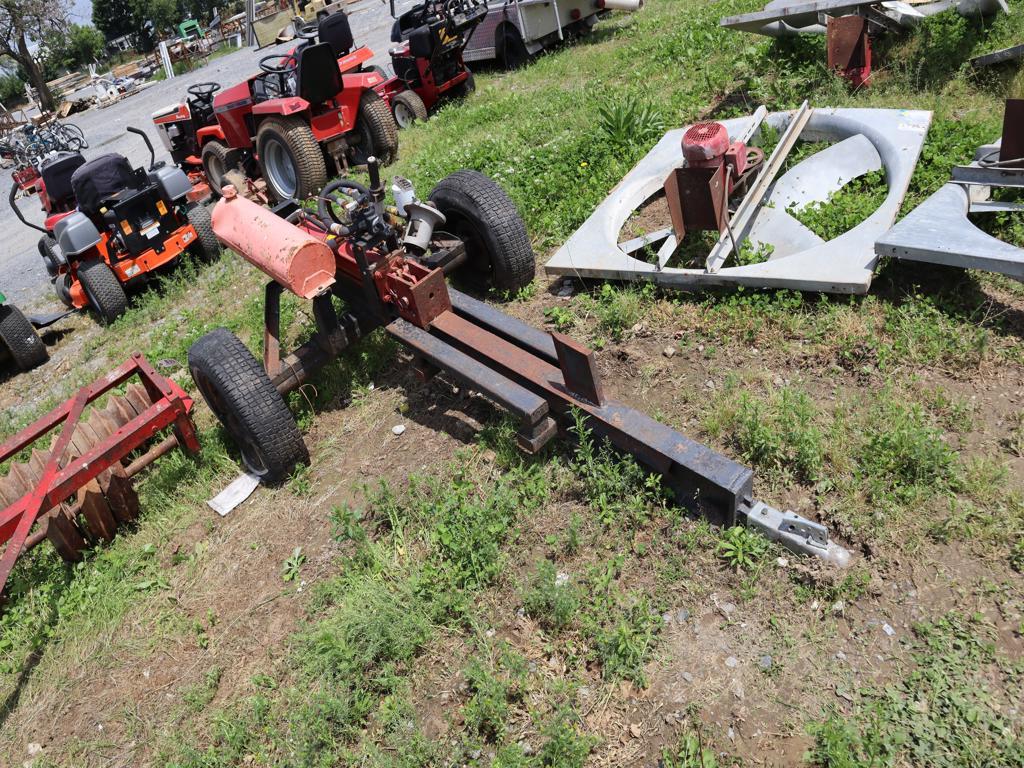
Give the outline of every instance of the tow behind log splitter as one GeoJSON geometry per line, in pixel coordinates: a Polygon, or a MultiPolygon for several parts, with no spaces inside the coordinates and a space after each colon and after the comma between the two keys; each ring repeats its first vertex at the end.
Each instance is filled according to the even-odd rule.
{"type": "Polygon", "coordinates": [[[575,408],[584,413],[589,429],[660,476],[682,504],[724,525],[744,524],[798,552],[810,553],[844,566],[850,553],[830,540],[826,527],[791,512],[783,512],[753,498],[751,470],[604,394],[593,352],[563,334],[542,332],[448,286],[444,276],[460,266],[491,277],[498,288],[513,287],[533,279],[533,257],[524,226],[510,200],[496,184],[475,171],[458,171],[441,182],[426,201],[417,200],[407,179],[394,180],[395,207],[387,209],[377,162],[369,161],[370,187],[342,179],[325,187],[315,213],[290,203],[269,211],[225,188],[213,215],[215,233],[223,242],[273,278],[266,286],[264,365],[260,365],[237,338],[221,327],[204,336],[190,348],[189,365],[200,392],[235,441],[248,468],[270,482],[280,480],[309,455],[282,395],[304,384],[317,369],[371,331],[381,326],[412,353],[416,373],[425,381],[440,371],[500,405],[519,420],[518,443],[527,452],[536,452],[559,432],[568,436],[575,408]],[[285,289],[312,301],[317,330],[311,339],[283,358],[280,352],[280,295],[285,289]],[[332,297],[342,299],[345,309],[336,311],[332,297]]]}

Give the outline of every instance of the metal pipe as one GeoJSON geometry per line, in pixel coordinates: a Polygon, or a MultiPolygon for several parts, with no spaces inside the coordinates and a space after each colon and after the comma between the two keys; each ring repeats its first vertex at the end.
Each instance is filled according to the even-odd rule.
{"type": "Polygon", "coordinates": [[[165,455],[178,446],[178,442],[176,436],[170,435],[162,441],[148,450],[146,453],[132,461],[125,470],[126,477],[133,477],[157,459],[165,455]]]}

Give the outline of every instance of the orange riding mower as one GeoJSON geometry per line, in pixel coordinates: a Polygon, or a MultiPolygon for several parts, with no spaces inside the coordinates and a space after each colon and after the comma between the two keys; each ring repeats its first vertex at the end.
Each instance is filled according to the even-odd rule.
{"type": "Polygon", "coordinates": [[[156,162],[152,144],[141,130],[130,127],[126,129],[143,137],[151,155],[149,169],[133,168],[125,157],[111,152],[88,161],[79,153],[59,153],[42,162],[37,190],[46,216],[43,227],[28,222],[16,205],[14,186],[8,202],[22,223],[43,233],[37,245],[60,301],[70,308],[93,310],[101,322],[109,324],[128,309],[127,290],[145,282],[156,270],[173,264],[188,250],[201,258],[212,258],[220,252],[207,207],[191,202],[192,184],[180,169],[156,162]]]}

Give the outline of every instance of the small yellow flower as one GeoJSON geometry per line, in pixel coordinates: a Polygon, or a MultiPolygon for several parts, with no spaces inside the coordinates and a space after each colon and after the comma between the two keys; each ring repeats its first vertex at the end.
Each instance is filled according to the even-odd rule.
{"type": "Polygon", "coordinates": [[[584,168],[588,166],[588,164],[585,160],[580,163],[580,167],[584,168]]]}

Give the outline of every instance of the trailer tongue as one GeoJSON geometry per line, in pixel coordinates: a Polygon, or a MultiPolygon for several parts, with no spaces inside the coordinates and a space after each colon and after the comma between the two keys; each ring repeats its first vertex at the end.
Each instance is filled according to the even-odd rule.
{"type": "Polygon", "coordinates": [[[417,200],[396,182],[398,209],[385,209],[377,164],[370,162],[371,188],[343,180],[325,188],[317,215],[293,205],[270,211],[238,196],[229,187],[214,213],[214,228],[219,238],[274,279],[266,287],[264,364],[262,368],[235,337],[220,328],[198,341],[190,351],[190,367],[199,389],[237,443],[248,467],[271,481],[279,480],[308,455],[281,395],[298,387],[333,357],[371,331],[381,326],[412,353],[415,370],[424,381],[441,371],[492,400],[519,419],[518,443],[525,451],[536,452],[557,434],[568,435],[576,413],[582,413],[590,429],[661,477],[681,503],[723,525],[744,524],[798,552],[813,554],[842,566],[849,562],[850,553],[831,540],[825,527],[790,512],[783,512],[752,498],[753,471],[604,394],[592,351],[565,336],[540,331],[446,285],[445,272],[488,261],[496,278],[506,274],[514,262],[521,268],[521,253],[510,253],[526,231],[503,191],[479,173],[460,171],[439,184],[427,202],[417,200]],[[311,300],[318,331],[307,342],[282,359],[279,345],[280,295],[286,289],[311,300]],[[335,311],[332,295],[343,299],[346,311],[335,311]]]}

